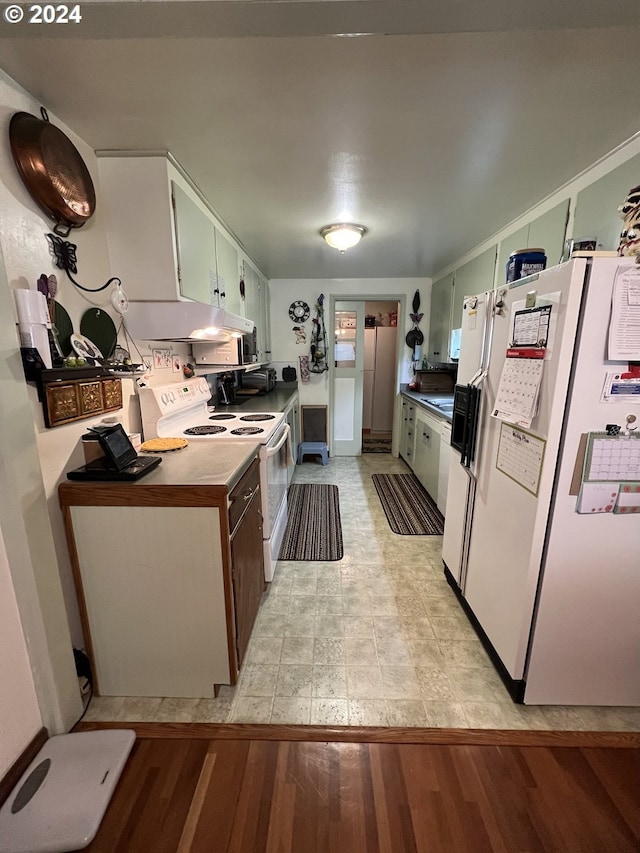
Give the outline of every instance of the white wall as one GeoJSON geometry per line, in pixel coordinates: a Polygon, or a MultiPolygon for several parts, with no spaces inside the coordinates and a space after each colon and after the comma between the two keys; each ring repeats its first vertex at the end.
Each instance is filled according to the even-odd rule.
{"type": "Polygon", "coordinates": [[[41,727],[42,721],[30,668],[25,639],[23,634],[3,537],[0,529],[0,779],[4,775],[41,727]]]}
{"type": "MultiPolygon", "coordinates": [[[[429,323],[429,308],[431,296],[431,278],[382,278],[378,279],[273,279],[269,281],[272,364],[277,370],[280,381],[282,366],[296,366],[301,404],[329,404],[329,373],[312,374],[309,383],[300,383],[299,355],[308,355],[315,307],[319,294],[324,293],[325,321],[330,358],[332,353],[333,329],[333,318],[328,316],[331,296],[337,298],[359,298],[394,303],[404,301],[404,311],[399,312],[398,325],[402,341],[412,325],[409,315],[415,291],[419,289],[421,304],[420,311],[425,314],[419,326],[427,337],[429,323]],[[309,319],[303,324],[293,322],[289,317],[289,306],[295,300],[307,301],[311,311],[309,319]],[[291,328],[296,325],[304,325],[306,332],[306,344],[296,344],[296,333],[291,328]]],[[[400,370],[400,383],[410,382],[413,375],[411,361],[412,350],[403,343],[400,370]]]]}

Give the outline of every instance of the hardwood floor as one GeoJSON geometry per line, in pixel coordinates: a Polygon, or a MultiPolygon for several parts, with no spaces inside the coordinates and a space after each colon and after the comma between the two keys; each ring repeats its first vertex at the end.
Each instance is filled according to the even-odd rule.
{"type": "Polygon", "coordinates": [[[640,848],[640,740],[637,736],[585,733],[395,730],[369,730],[244,726],[164,726],[136,727],[139,736],[95,840],[87,849],[93,853],[287,853],[464,853],[473,851],[587,853],[634,853],[640,848]]]}

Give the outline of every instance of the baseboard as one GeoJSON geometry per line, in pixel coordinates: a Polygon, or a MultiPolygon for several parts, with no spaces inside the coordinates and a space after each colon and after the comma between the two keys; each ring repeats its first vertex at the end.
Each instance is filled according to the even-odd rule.
{"type": "Polygon", "coordinates": [[[640,734],[632,732],[602,731],[588,731],[457,729],[380,727],[283,725],[265,724],[167,723],[117,721],[113,722],[80,722],[73,731],[92,731],[104,729],[134,729],[138,738],[163,739],[262,740],[276,741],[416,744],[437,745],[522,746],[623,748],[640,749],[640,734]]]}
{"type": "Polygon", "coordinates": [[[22,752],[18,758],[4,776],[0,780],[0,806],[2,806],[22,776],[29,765],[46,742],[49,736],[46,728],[42,727],[22,752]]]}
{"type": "Polygon", "coordinates": [[[526,684],[524,680],[513,679],[504,665],[497,652],[462,593],[453,575],[443,560],[444,573],[447,580],[469,620],[511,697],[516,704],[524,704],[524,695],[526,684]]]}

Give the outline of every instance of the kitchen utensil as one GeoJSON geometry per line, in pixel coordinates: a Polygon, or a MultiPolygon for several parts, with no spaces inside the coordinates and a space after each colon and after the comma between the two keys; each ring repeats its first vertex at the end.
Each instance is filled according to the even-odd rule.
{"type": "Polygon", "coordinates": [[[282,369],[282,377],[283,381],[288,382],[296,381],[297,377],[297,373],[294,367],[289,366],[282,369]]]}
{"type": "Polygon", "coordinates": [[[87,359],[96,360],[102,360],[103,356],[101,352],[95,344],[83,335],[71,334],[70,340],[72,347],[76,354],[87,359]]]}
{"type": "Polygon", "coordinates": [[[73,326],[68,313],[64,307],[58,302],[54,302],[50,311],[52,324],[54,328],[56,338],[63,356],[67,357],[74,351],[71,342],[71,336],[73,333],[73,326]]]}
{"type": "Polygon", "coordinates": [[[56,224],[53,231],[66,238],[72,228],[79,228],[93,215],[95,208],[95,191],[90,174],[80,154],[68,137],[58,128],[51,124],[44,110],[42,119],[25,112],[17,112],[11,118],[9,132],[11,150],[18,171],[28,191],[34,200],[56,224]]]}
{"type": "Polygon", "coordinates": [[[95,343],[95,345],[106,358],[110,358],[116,345],[117,339],[117,331],[114,323],[111,317],[103,310],[99,308],[89,308],[82,316],[80,323],[80,333],[95,343]]]}
{"type": "Polygon", "coordinates": [[[405,338],[406,343],[409,347],[413,349],[424,342],[424,336],[421,330],[416,326],[410,329],[405,338]]]}

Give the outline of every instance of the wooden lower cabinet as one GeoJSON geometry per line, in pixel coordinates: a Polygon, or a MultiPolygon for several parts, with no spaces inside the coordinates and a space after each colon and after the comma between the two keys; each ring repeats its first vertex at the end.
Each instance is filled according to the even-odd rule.
{"type": "Polygon", "coordinates": [[[258,461],[256,457],[232,492],[224,485],[153,485],[153,475],[134,484],[65,482],[60,485],[59,494],[87,649],[92,665],[97,695],[212,698],[221,684],[235,684],[265,588],[258,461]]]}
{"type": "Polygon", "coordinates": [[[231,555],[235,627],[235,640],[238,665],[242,665],[265,587],[262,541],[262,517],[258,473],[257,467],[245,477],[231,496],[232,508],[234,504],[234,494],[237,493],[236,501],[244,503],[244,511],[236,525],[231,531],[231,555]]]}

